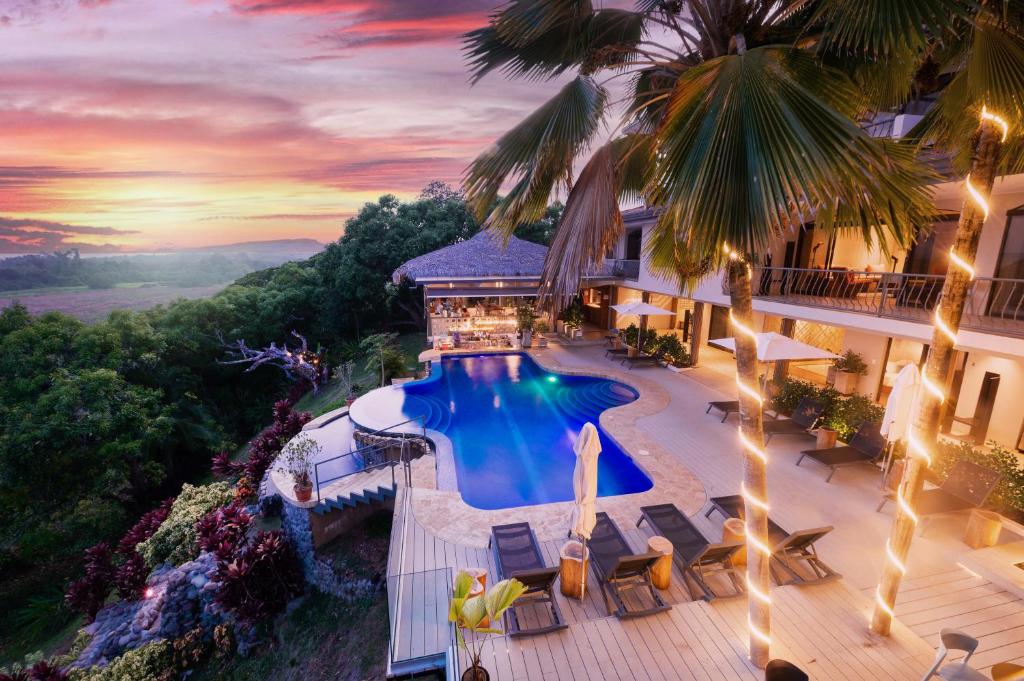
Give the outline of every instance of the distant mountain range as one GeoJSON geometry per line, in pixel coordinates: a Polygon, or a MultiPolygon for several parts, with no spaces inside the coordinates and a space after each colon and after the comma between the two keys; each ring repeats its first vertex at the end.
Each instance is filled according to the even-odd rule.
{"type": "Polygon", "coordinates": [[[240,242],[184,249],[175,252],[206,253],[237,253],[260,254],[284,254],[299,255],[307,257],[319,252],[325,248],[325,244],[310,238],[294,238],[273,240],[240,242]]]}

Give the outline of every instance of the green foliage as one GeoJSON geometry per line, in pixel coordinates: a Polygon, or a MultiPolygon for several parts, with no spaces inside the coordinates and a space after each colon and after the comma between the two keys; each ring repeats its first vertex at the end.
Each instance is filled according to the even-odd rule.
{"type": "Polygon", "coordinates": [[[685,367],[691,365],[691,360],[690,355],[677,335],[669,333],[657,337],[655,344],[655,351],[663,351],[665,359],[677,367],[685,367]]]}
{"type": "Polygon", "coordinates": [[[656,348],[658,335],[656,330],[648,328],[644,330],[643,337],[638,347],[638,343],[640,333],[640,329],[635,324],[631,324],[621,332],[621,340],[627,345],[634,348],[639,347],[643,352],[649,352],[656,348]]]}
{"type": "Polygon", "coordinates": [[[848,442],[862,422],[880,423],[885,410],[863,395],[855,395],[845,398],[831,386],[819,387],[812,383],[787,377],[780,385],[774,387],[774,394],[770,401],[771,408],[783,414],[791,414],[803,398],[808,397],[822,404],[824,408],[821,422],[822,426],[836,431],[839,439],[848,442]]]}
{"type": "Polygon", "coordinates": [[[405,357],[397,341],[398,333],[378,333],[365,338],[360,345],[366,356],[366,364],[365,368],[367,372],[375,372],[380,381],[379,385],[384,386],[390,378],[402,374],[405,370],[405,357]]]}
{"type": "Polygon", "coordinates": [[[480,666],[480,652],[484,639],[483,634],[502,634],[502,630],[497,628],[503,615],[526,590],[525,586],[516,579],[501,580],[485,592],[473,595],[474,590],[478,585],[477,579],[463,570],[456,575],[452,596],[450,600],[448,620],[456,625],[457,640],[460,646],[471,652],[473,666],[480,666]],[[470,648],[466,636],[467,632],[475,634],[475,647],[470,648]]]}
{"type": "Polygon", "coordinates": [[[868,371],[868,366],[864,361],[862,356],[852,350],[848,350],[843,356],[833,360],[832,365],[837,371],[850,373],[862,376],[867,375],[868,371]]]}
{"type": "Polygon", "coordinates": [[[988,449],[977,448],[968,443],[940,440],[936,449],[930,471],[939,480],[945,480],[956,461],[966,460],[997,471],[1002,475],[1000,481],[987,500],[987,505],[1001,512],[1010,513],[1019,521],[1024,515],[1024,467],[1016,454],[993,441],[988,443],[988,449]]]}
{"type": "Polygon", "coordinates": [[[517,307],[516,312],[518,329],[522,331],[533,331],[535,327],[535,312],[532,305],[524,304],[517,307]]]}
{"type": "Polygon", "coordinates": [[[570,303],[561,313],[559,317],[568,327],[576,329],[582,328],[585,317],[581,299],[576,296],[570,303]]]}
{"type": "Polygon", "coordinates": [[[166,681],[174,668],[174,653],[171,641],[159,640],[127,652],[111,661],[106,667],[95,667],[84,670],[73,670],[69,681],[166,681]]]}
{"type": "Polygon", "coordinates": [[[232,501],[234,494],[232,486],[225,482],[216,482],[203,486],[193,486],[186,483],[176,499],[167,518],[150,538],[137,546],[137,550],[143,557],[147,566],[153,568],[165,562],[179,565],[195,558],[199,552],[197,532],[195,526],[196,522],[209,512],[232,501]]]}

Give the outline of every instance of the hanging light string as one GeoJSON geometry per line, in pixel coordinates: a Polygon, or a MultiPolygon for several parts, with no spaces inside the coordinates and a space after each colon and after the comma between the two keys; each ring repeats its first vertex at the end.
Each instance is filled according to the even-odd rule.
{"type": "MultiPolygon", "coordinates": [[[[908,454],[923,461],[926,469],[930,467],[932,460],[931,454],[918,437],[911,423],[908,438],[908,454]]],[[[955,346],[957,342],[957,330],[952,328],[943,318],[943,301],[940,299],[933,317],[935,326],[955,346]]],[[[970,173],[965,179],[965,189],[986,220],[989,216],[990,206],[987,200],[972,183],[970,173]]],[[[900,511],[910,519],[913,533],[919,523],[919,517],[904,495],[904,484],[897,488],[897,504],[900,511]]],[[[975,267],[955,251],[955,247],[951,247],[949,251],[950,262],[962,270],[972,282],[976,275],[975,267]]],[[[1006,120],[999,116],[990,112],[983,106],[980,116],[980,121],[991,121],[1003,131],[1001,141],[1005,141],[1009,131],[1009,126],[1006,120]]],[[[942,405],[947,397],[944,390],[926,375],[922,375],[922,385],[942,405]]],[[[886,547],[887,560],[903,575],[907,573],[905,562],[896,555],[887,538],[886,547]]],[[[881,609],[890,617],[894,617],[894,604],[887,601],[880,592],[880,585],[876,589],[876,601],[881,609]]]]}
{"type": "MultiPolygon", "coordinates": [[[[770,560],[772,553],[767,537],[759,535],[751,526],[748,520],[744,520],[746,538],[749,545],[770,560]]],[[[767,466],[767,454],[764,449],[754,444],[744,433],[741,425],[736,428],[739,440],[747,454],[757,458],[767,466]]],[[[764,400],[758,387],[750,385],[743,381],[737,367],[736,384],[739,392],[755,401],[759,410],[763,408],[764,400]]],[[[767,501],[753,493],[746,487],[745,483],[741,483],[741,495],[748,504],[766,513],[770,510],[767,501]]],[[[753,341],[756,348],[757,336],[752,329],[738,319],[730,309],[729,318],[734,332],[741,334],[753,341]]],[[[748,566],[746,585],[749,593],[766,605],[771,605],[770,594],[760,589],[751,579],[748,566]]],[[[748,628],[752,636],[769,646],[771,642],[770,635],[755,625],[748,612],[748,628]]],[[[740,260],[740,254],[727,245],[723,245],[723,249],[731,261],[740,260]]],[[[752,276],[750,265],[746,264],[748,275],[752,276]]]]}

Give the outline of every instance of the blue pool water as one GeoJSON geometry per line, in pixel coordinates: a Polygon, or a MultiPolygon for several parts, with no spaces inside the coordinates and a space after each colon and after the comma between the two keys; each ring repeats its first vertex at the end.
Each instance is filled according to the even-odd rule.
{"type": "Polygon", "coordinates": [[[469,356],[450,356],[442,359],[430,378],[404,386],[403,413],[410,418],[426,414],[427,427],[444,433],[451,439],[459,491],[467,504],[482,509],[500,509],[573,499],[572,480],[575,458],[572,446],[583,424],[589,421],[598,427],[603,451],[599,457],[598,490],[599,497],[646,491],[653,486],[646,474],[600,429],[598,420],[601,411],[634,401],[638,396],[635,390],[619,382],[598,378],[547,373],[525,353],[469,356]]]}

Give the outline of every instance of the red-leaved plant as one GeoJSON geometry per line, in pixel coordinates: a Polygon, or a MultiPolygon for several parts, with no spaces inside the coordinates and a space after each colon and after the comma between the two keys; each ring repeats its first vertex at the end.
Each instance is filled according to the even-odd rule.
{"type": "Polygon", "coordinates": [[[163,501],[159,506],[144,514],[135,524],[119,541],[117,549],[120,554],[127,556],[134,553],[138,544],[150,538],[156,531],[168,516],[174,501],[174,496],[163,501]]]}
{"type": "Polygon", "coordinates": [[[230,561],[246,543],[246,536],[252,522],[251,516],[241,507],[234,503],[214,510],[202,517],[196,524],[199,545],[201,549],[212,553],[221,561],[230,561]]]}
{"type": "Polygon", "coordinates": [[[69,606],[85,615],[89,622],[93,621],[97,613],[102,606],[111,589],[115,573],[110,546],[106,543],[100,543],[86,550],[83,577],[70,583],[65,599],[69,606]]]}
{"type": "Polygon", "coordinates": [[[261,531],[232,560],[219,563],[217,577],[220,586],[216,598],[219,603],[244,621],[252,622],[281,613],[290,600],[302,593],[304,586],[302,570],[294,546],[278,531],[265,532],[261,531]]]}

